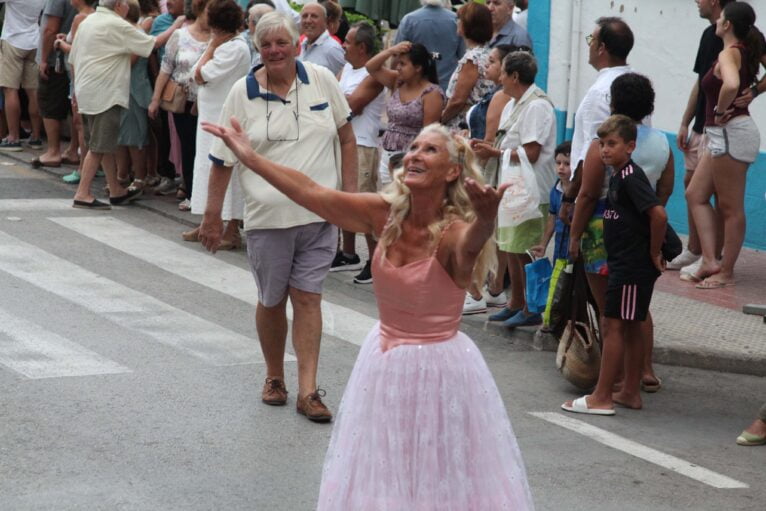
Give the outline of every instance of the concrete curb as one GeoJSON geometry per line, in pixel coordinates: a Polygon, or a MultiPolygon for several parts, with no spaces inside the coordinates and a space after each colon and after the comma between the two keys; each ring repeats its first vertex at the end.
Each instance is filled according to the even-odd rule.
{"type": "MultiPolygon", "coordinates": [[[[654,346],[654,363],[758,376],[766,376],[766,357],[754,356],[732,350],[714,350],[699,346],[687,347],[663,346],[661,338],[654,346]]],[[[497,336],[506,338],[510,341],[528,344],[532,348],[539,351],[556,351],[558,342],[552,335],[539,332],[536,327],[523,327],[510,331],[497,322],[489,322],[485,313],[480,315],[466,316],[462,319],[468,324],[497,336]]],[[[172,203],[159,200],[148,196],[144,200],[138,201],[133,205],[175,221],[184,226],[197,226],[194,221],[186,217],[187,213],[178,212],[172,203]]],[[[38,169],[59,178],[63,175],[60,169],[71,171],[69,167],[51,168],[42,167],[38,169]]],[[[2,155],[31,167],[30,161],[20,157],[21,153],[2,153],[2,155]]],[[[340,277],[330,273],[328,277],[344,283],[340,277]]],[[[766,339],[766,325],[764,325],[764,339],[766,339]]],[[[352,282],[346,285],[355,286],[352,282]]]]}

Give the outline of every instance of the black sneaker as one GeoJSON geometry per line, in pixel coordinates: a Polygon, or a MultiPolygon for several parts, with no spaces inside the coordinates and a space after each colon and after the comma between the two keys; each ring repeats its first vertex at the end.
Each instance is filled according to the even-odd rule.
{"type": "Polygon", "coordinates": [[[42,150],[43,148],[43,141],[40,139],[33,139],[31,138],[24,144],[31,149],[36,150],[42,150]]]}
{"type": "Polygon", "coordinates": [[[351,257],[345,256],[342,251],[338,251],[331,265],[330,272],[360,270],[364,266],[358,255],[355,254],[351,257]]]}
{"type": "Polygon", "coordinates": [[[6,139],[0,142],[0,151],[7,152],[19,152],[23,150],[21,143],[18,141],[10,141],[6,139]]]}
{"type": "Polygon", "coordinates": [[[365,265],[361,272],[354,277],[353,281],[358,284],[371,284],[373,281],[371,270],[371,262],[372,261],[368,260],[365,265]]]}

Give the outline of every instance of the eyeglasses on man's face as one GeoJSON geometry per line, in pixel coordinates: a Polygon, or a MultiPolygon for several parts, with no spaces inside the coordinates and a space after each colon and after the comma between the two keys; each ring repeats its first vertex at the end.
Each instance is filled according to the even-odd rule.
{"type": "Polygon", "coordinates": [[[587,34],[585,37],[586,44],[589,46],[591,45],[594,40],[594,36],[591,34],[587,34]]]}

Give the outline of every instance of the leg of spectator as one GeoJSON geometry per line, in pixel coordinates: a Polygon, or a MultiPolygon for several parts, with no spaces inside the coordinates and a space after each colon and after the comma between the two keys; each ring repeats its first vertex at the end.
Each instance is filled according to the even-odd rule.
{"type": "Polygon", "coordinates": [[[90,150],[86,155],[84,159],[80,182],[74,197],[75,200],[90,202],[95,199],[91,192],[91,184],[96,173],[103,160],[103,154],[91,152],[90,150]]]}
{"type": "Polygon", "coordinates": [[[716,159],[716,171],[712,176],[721,215],[724,225],[724,241],[720,273],[710,280],[718,282],[734,282],[734,268],[744,240],[746,224],[744,205],[744,196],[746,180],[746,174],[749,164],[735,160],[727,154],[716,159]]]}
{"type": "Polygon", "coordinates": [[[5,104],[5,114],[8,130],[8,138],[9,142],[18,142],[20,137],[20,122],[21,108],[18,89],[14,89],[5,87],[3,89],[5,104]]]}
{"type": "Polygon", "coordinates": [[[187,113],[181,114],[173,114],[177,132],[181,143],[183,175],[187,199],[191,199],[193,179],[193,169],[196,150],[196,139],[197,117],[187,113]]]}
{"type": "Polygon", "coordinates": [[[286,313],[286,306],[287,296],[280,303],[272,307],[267,307],[258,302],[256,309],[256,327],[263,355],[265,360],[268,378],[276,378],[284,381],[284,358],[287,333],[288,329],[286,313]]]}
{"type": "Polygon", "coordinates": [[[488,286],[489,292],[493,295],[499,295],[504,289],[504,279],[508,266],[508,258],[504,257],[504,253],[497,249],[497,259],[498,263],[497,268],[497,272],[494,278],[490,281],[488,286]]]}
{"type": "Polygon", "coordinates": [[[148,136],[148,144],[145,148],[145,161],[146,177],[147,181],[155,180],[158,175],[158,161],[157,157],[158,151],[156,133],[151,129],[149,129],[148,136]]]}
{"type": "Polygon", "coordinates": [[[76,136],[78,138],[79,154],[74,156],[81,162],[79,166],[81,169],[84,156],[88,150],[87,144],[85,140],[84,131],[82,120],[82,117],[77,110],[73,108],[73,126],[75,130],[76,136]]]}
{"type": "Polygon", "coordinates": [[[659,380],[655,374],[653,368],[653,359],[654,330],[653,319],[650,312],[649,312],[645,321],[639,323],[640,333],[640,339],[643,344],[643,365],[641,373],[641,382],[652,385],[659,383],[659,380]]]}
{"type": "Polygon", "coordinates": [[[639,409],[642,407],[642,401],[640,393],[640,385],[645,351],[644,346],[642,322],[636,321],[626,321],[624,328],[624,345],[625,349],[624,356],[625,361],[624,366],[625,371],[622,389],[617,393],[613,394],[613,401],[630,408],[639,409]]]}
{"type": "Polygon", "coordinates": [[[161,110],[158,114],[159,123],[156,130],[157,140],[157,171],[160,176],[168,178],[172,180],[176,178],[176,172],[174,167],[169,158],[171,145],[168,119],[169,113],[161,110]]]}
{"type": "Polygon", "coordinates": [[[28,107],[32,132],[32,138],[40,141],[42,132],[42,117],[41,119],[37,95],[37,91],[34,89],[29,90],[27,95],[29,100],[28,107]]]}
{"type": "Polygon", "coordinates": [[[115,198],[124,196],[127,192],[126,187],[122,185],[118,177],[116,162],[116,156],[112,153],[104,154],[102,159],[101,166],[104,172],[109,190],[109,194],[110,198],[115,198]]]}
{"type": "Polygon", "coordinates": [[[613,385],[622,369],[625,351],[625,326],[623,320],[605,317],[602,322],[603,327],[602,334],[603,344],[599,378],[596,386],[587,403],[590,408],[611,408],[613,404],[613,385]]]}
{"type": "Polygon", "coordinates": [[[720,268],[715,259],[715,253],[716,243],[715,236],[716,219],[715,212],[710,202],[714,189],[713,174],[717,167],[719,158],[714,162],[708,150],[704,152],[686,191],[687,203],[692,211],[698,234],[702,251],[703,260],[696,277],[701,279],[718,272],[720,268]]]}
{"type": "Polygon", "coordinates": [[[70,161],[76,161],[78,157],[80,142],[77,133],[76,121],[73,114],[70,125],[70,140],[68,145],[64,152],[63,151],[62,157],[67,159],[70,161]]]}
{"type": "MultiPolygon", "coordinates": [[[[701,255],[701,247],[690,205],[687,203],[687,213],[689,232],[687,247],[689,251],[696,255],[701,255]]],[[[694,173],[694,169],[686,169],[684,177],[684,189],[687,189],[694,173]]]]}
{"type": "Polygon", "coordinates": [[[60,133],[60,120],[43,117],[43,123],[47,139],[47,149],[43,155],[39,158],[41,162],[52,163],[61,162],[60,133]]]}
{"type": "Polygon", "coordinates": [[[125,183],[129,178],[131,162],[129,151],[127,146],[118,146],[117,150],[114,156],[117,173],[117,178],[120,183],[125,183]]]}
{"type": "Polygon", "coordinates": [[[521,261],[522,254],[512,254],[508,253],[508,268],[511,281],[509,299],[507,306],[509,310],[513,310],[526,309],[524,294],[524,274],[523,265],[521,261]]]}
{"type": "Polygon", "coordinates": [[[142,148],[130,146],[128,149],[130,158],[132,171],[134,176],[134,179],[144,181],[146,180],[147,173],[146,160],[147,152],[145,148],[142,148]]]}
{"type": "Polygon", "coordinates": [[[297,360],[299,381],[299,396],[303,397],[315,391],[321,334],[322,330],[321,299],[321,294],[302,291],[291,287],[289,293],[291,302],[294,310],[292,335],[294,348],[297,360]]]}
{"type": "Polygon", "coordinates": [[[342,231],[342,249],[343,253],[347,255],[351,255],[356,254],[355,244],[356,234],[352,232],[342,231]]]}

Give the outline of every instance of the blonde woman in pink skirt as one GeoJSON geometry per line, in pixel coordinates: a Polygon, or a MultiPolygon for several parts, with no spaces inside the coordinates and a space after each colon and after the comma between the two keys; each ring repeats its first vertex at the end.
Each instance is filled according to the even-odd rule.
{"type": "MultiPolygon", "coordinates": [[[[272,163],[254,152],[236,120],[228,128],[205,123],[202,128],[224,140],[241,162],[296,202],[347,231],[375,234],[380,240],[371,265],[381,321],[369,333],[361,349],[341,403],[325,461],[318,505],[319,511],[455,511],[532,510],[533,505],[523,462],[504,404],[489,369],[473,341],[458,330],[467,285],[483,283],[496,264],[493,234],[498,204],[506,185],[497,189],[484,185],[467,142],[435,124],[425,127],[411,145],[391,185],[381,193],[348,193],[321,187],[300,172],[272,163]]],[[[218,239],[202,239],[207,248],[215,250],[218,239]]]]}

